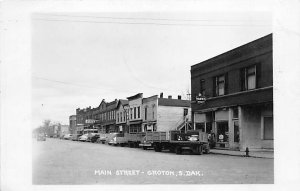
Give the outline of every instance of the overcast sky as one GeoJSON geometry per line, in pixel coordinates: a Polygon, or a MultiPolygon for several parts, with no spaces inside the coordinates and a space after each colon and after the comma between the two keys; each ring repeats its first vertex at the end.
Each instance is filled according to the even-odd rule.
{"type": "Polygon", "coordinates": [[[108,102],[117,99],[124,99],[137,93],[144,93],[144,97],[156,95],[163,91],[165,97],[169,95],[176,97],[181,94],[185,98],[187,93],[190,89],[190,66],[198,63],[266,35],[272,33],[272,14],[255,12],[241,13],[218,13],[214,12],[208,13],[182,13],[178,12],[168,13],[142,13],[82,13],[78,14],[62,13],[34,14],[32,18],[32,107],[34,128],[42,124],[43,119],[49,119],[68,125],[68,117],[76,113],[76,108],[97,107],[103,98],[108,102]]]}

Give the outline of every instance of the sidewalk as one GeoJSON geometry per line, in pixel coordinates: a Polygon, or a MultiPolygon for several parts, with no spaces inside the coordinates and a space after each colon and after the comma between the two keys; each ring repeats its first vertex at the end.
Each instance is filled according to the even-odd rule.
{"type": "MultiPolygon", "coordinates": [[[[228,150],[214,149],[210,149],[210,153],[213,154],[218,154],[225,155],[236,156],[245,157],[246,153],[245,151],[240,151],[228,150]]],[[[274,151],[267,150],[257,151],[251,151],[250,149],[249,154],[250,157],[259,158],[263,158],[274,159],[274,151]]]]}

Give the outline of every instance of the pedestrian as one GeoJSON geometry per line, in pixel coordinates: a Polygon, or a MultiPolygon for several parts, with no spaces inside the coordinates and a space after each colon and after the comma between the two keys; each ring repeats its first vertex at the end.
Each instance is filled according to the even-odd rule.
{"type": "Polygon", "coordinates": [[[210,134],[209,133],[210,137],[209,140],[209,144],[210,148],[214,148],[215,146],[215,135],[212,130],[210,134]]]}
{"type": "Polygon", "coordinates": [[[221,134],[219,136],[219,142],[223,142],[224,136],[225,135],[221,134]]]}

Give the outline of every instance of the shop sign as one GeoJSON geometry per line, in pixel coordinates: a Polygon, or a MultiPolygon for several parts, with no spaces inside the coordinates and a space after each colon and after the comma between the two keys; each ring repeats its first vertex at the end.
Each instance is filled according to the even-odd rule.
{"type": "Polygon", "coordinates": [[[206,101],[206,97],[200,94],[197,96],[196,97],[196,102],[199,104],[201,104],[205,102],[206,101]]]}
{"type": "Polygon", "coordinates": [[[87,124],[91,124],[95,123],[95,120],[91,119],[86,119],[85,123],[87,124]]]}

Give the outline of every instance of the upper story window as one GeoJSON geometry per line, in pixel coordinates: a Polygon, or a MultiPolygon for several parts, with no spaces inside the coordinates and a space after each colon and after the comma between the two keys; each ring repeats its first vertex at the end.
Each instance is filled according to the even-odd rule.
{"type": "Polygon", "coordinates": [[[152,107],[152,119],[155,119],[155,104],[153,104],[152,107]]]}
{"type": "Polygon", "coordinates": [[[134,119],[136,119],[136,107],[134,107],[134,119]]]}
{"type": "Polygon", "coordinates": [[[205,95],[205,81],[206,80],[202,79],[200,81],[200,93],[201,95],[205,95]]]}
{"type": "Polygon", "coordinates": [[[249,67],[245,69],[245,89],[248,90],[255,89],[256,87],[256,67],[255,65],[250,67],[249,67]]]}
{"type": "Polygon", "coordinates": [[[147,107],[145,107],[145,120],[147,120],[147,107]]]}
{"type": "Polygon", "coordinates": [[[140,105],[138,108],[138,118],[140,118],[140,105]]]}
{"type": "Polygon", "coordinates": [[[130,108],[130,119],[132,119],[133,112],[133,108],[130,108]]]}
{"type": "Polygon", "coordinates": [[[215,95],[218,96],[225,95],[225,75],[222,75],[215,77],[215,95]]]}
{"type": "Polygon", "coordinates": [[[184,116],[187,116],[188,114],[188,109],[186,108],[184,108],[184,116]]]}

